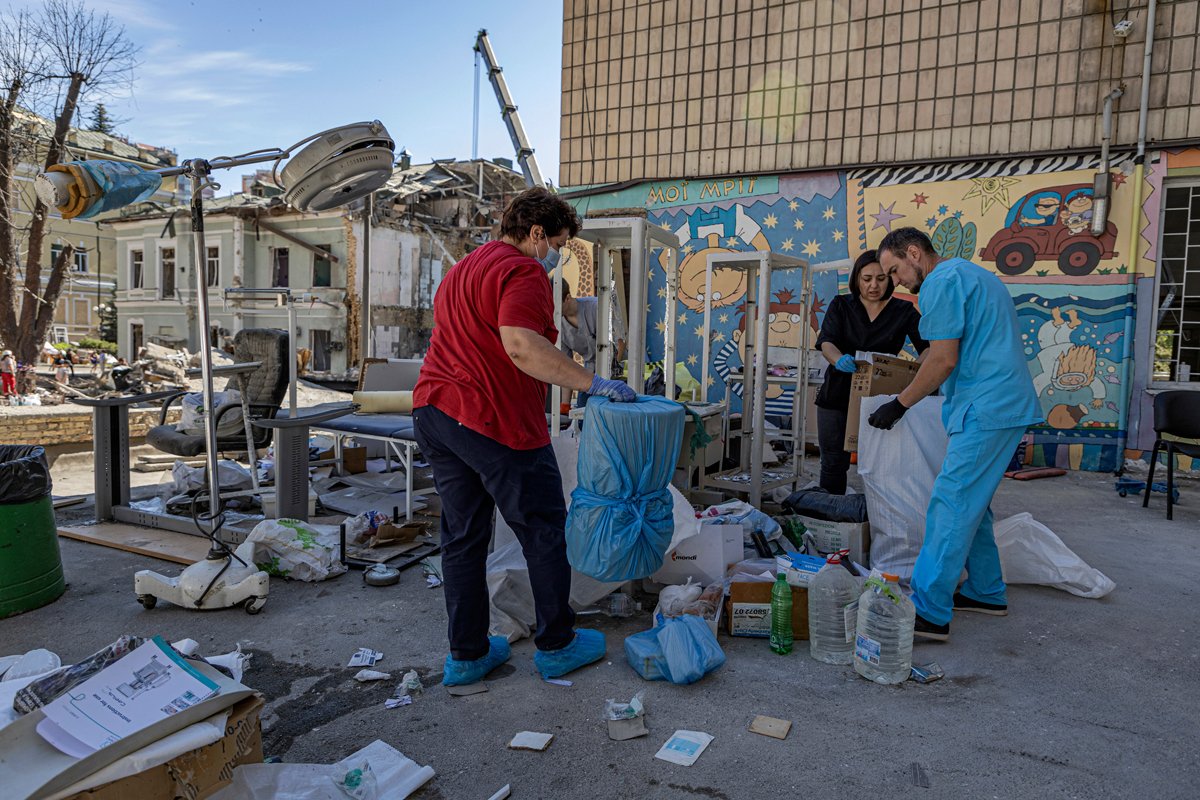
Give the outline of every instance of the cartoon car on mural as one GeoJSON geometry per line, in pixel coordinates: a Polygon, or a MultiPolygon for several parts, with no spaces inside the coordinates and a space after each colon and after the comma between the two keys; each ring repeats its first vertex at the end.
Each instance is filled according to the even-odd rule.
{"type": "Polygon", "coordinates": [[[1119,231],[1110,220],[1103,235],[1097,237],[1091,236],[1090,229],[1093,213],[1093,187],[1087,184],[1070,184],[1037,190],[1022,197],[1010,208],[1004,228],[997,232],[980,252],[981,258],[994,261],[998,270],[1005,275],[1018,275],[1028,271],[1038,261],[1056,261],[1064,275],[1083,276],[1092,273],[1101,261],[1119,255],[1114,248],[1119,231]]]}

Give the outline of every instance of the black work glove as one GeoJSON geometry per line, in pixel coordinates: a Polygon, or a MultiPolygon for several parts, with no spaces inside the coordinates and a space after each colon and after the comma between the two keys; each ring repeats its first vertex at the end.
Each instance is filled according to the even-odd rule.
{"type": "Polygon", "coordinates": [[[889,430],[903,417],[908,408],[903,405],[897,397],[875,410],[868,419],[868,423],[872,426],[880,429],[889,430]]]}

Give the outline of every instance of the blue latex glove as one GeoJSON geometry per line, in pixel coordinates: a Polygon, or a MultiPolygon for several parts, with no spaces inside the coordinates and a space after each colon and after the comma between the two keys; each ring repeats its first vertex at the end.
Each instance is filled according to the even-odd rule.
{"type": "Polygon", "coordinates": [[[847,354],[843,354],[837,361],[834,366],[839,371],[847,373],[855,373],[857,368],[856,363],[852,355],[847,354]]]}
{"type": "Polygon", "coordinates": [[[634,390],[622,381],[602,378],[596,374],[588,390],[588,394],[602,396],[617,402],[634,402],[637,396],[634,390]]]}

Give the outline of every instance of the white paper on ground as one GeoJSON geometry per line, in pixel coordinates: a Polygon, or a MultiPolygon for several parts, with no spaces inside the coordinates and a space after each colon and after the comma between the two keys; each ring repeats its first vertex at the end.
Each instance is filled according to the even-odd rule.
{"type": "Polygon", "coordinates": [[[185,753],[217,742],[224,736],[230,711],[225,710],[203,721],[171,734],[107,766],[67,788],[49,796],[46,800],[60,800],[108,783],[161,765],[185,753]]]}
{"type": "Polygon", "coordinates": [[[384,658],[383,652],[373,650],[372,648],[360,647],[353,655],[347,665],[349,667],[371,667],[384,658]]]}
{"type": "Polygon", "coordinates": [[[553,738],[553,734],[542,733],[527,731],[522,731],[515,735],[508,745],[509,749],[523,749],[539,751],[545,750],[549,745],[553,738]]]}
{"type": "Polygon", "coordinates": [[[212,796],[209,800],[345,800],[346,796],[333,784],[349,771],[366,759],[375,775],[379,789],[376,800],[404,800],[436,775],[430,766],[420,766],[386,743],[377,740],[334,765],[302,764],[252,764],[234,769],[232,783],[212,796]]]}
{"type": "Polygon", "coordinates": [[[715,737],[706,733],[695,731],[677,730],[654,756],[659,759],[684,766],[692,766],[715,737]]]}

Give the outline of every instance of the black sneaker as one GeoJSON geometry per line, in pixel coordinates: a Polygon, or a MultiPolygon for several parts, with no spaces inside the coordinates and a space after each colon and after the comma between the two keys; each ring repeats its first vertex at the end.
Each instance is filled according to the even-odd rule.
{"type": "Polygon", "coordinates": [[[949,637],[949,624],[942,625],[938,625],[927,620],[918,613],[915,618],[914,627],[914,637],[932,641],[947,641],[949,637]]]}
{"type": "Polygon", "coordinates": [[[956,611],[967,611],[996,616],[1006,616],[1008,613],[1008,607],[1004,604],[996,604],[975,600],[966,596],[961,593],[955,593],[953,597],[953,609],[956,611]]]}

